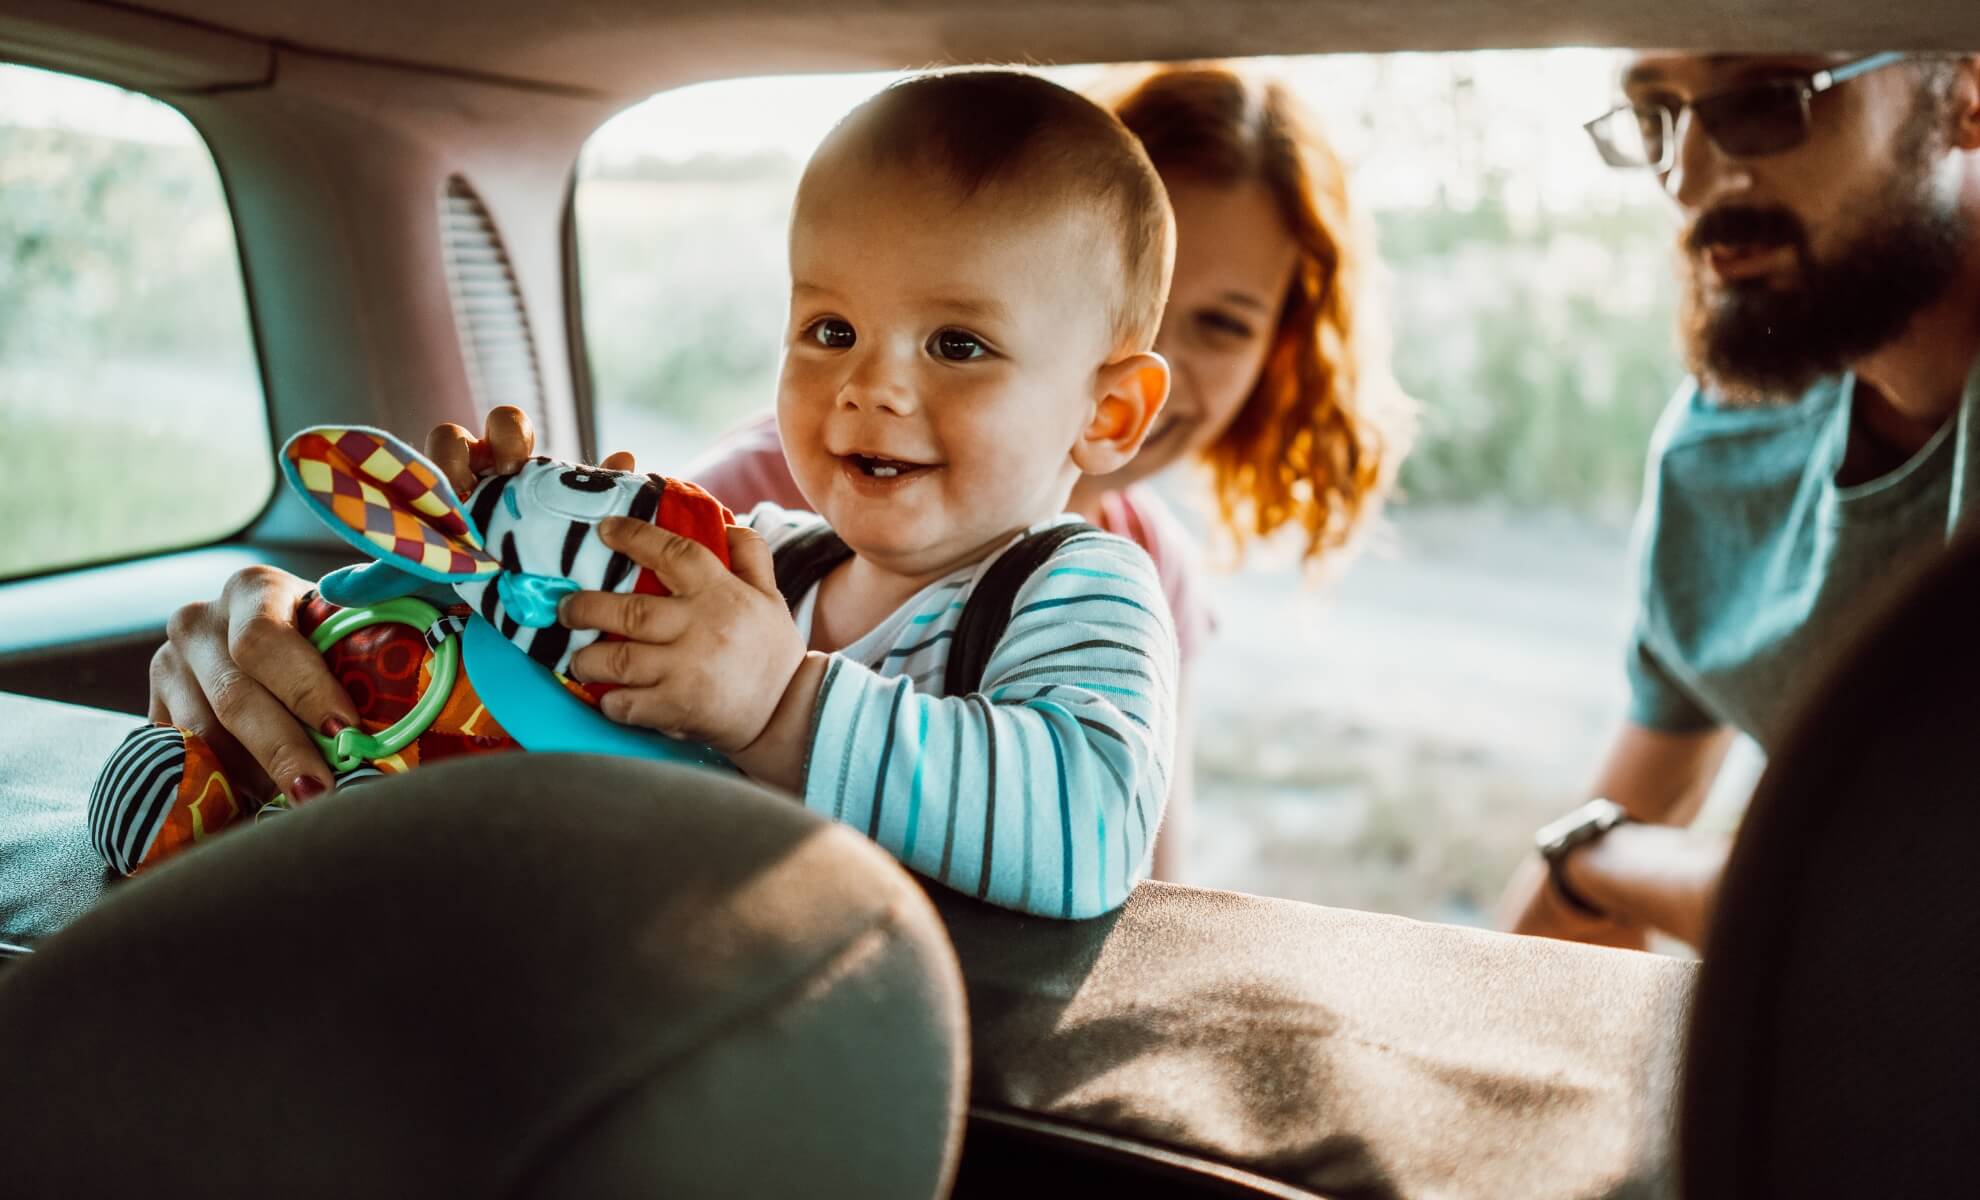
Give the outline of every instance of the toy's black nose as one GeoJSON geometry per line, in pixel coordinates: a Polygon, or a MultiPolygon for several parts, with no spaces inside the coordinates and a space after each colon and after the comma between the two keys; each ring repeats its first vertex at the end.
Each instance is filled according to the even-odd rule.
{"type": "Polygon", "coordinates": [[[589,493],[601,493],[609,491],[614,487],[613,480],[623,473],[594,468],[566,470],[559,477],[560,484],[574,491],[589,493]]]}

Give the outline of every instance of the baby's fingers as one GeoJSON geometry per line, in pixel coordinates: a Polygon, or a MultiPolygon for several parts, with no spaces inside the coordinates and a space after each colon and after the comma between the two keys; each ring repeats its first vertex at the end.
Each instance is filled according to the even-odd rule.
{"type": "Polygon", "coordinates": [[[574,654],[570,664],[570,676],[580,682],[616,684],[633,688],[650,688],[660,683],[667,673],[667,654],[664,649],[630,641],[600,641],[574,654]]]}
{"type": "Polygon", "coordinates": [[[677,641],[692,623],[692,614],[679,598],[591,591],[580,591],[565,597],[558,609],[559,622],[570,629],[593,629],[650,644],[663,644],[677,641]]]}
{"type": "Polygon", "coordinates": [[[687,724],[692,721],[692,714],[663,686],[627,687],[606,694],[600,701],[600,708],[608,718],[619,723],[652,729],[674,738],[685,740],[700,740],[687,724]]]}
{"type": "Polygon", "coordinates": [[[529,460],[534,450],[534,433],[530,420],[521,409],[511,406],[500,406],[490,412],[486,420],[485,437],[489,455],[488,470],[496,474],[514,474],[529,460]]]}
{"type": "Polygon", "coordinates": [[[426,441],[426,455],[442,472],[456,495],[464,500],[474,489],[476,482],[474,451],[478,444],[467,429],[455,423],[443,423],[430,431],[426,441]]]}

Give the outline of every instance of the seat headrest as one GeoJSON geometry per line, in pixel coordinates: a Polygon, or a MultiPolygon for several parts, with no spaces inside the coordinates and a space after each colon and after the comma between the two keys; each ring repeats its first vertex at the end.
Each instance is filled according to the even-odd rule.
{"type": "Polygon", "coordinates": [[[109,1195],[138,1179],[151,1195],[391,1196],[819,1195],[931,1197],[948,1186],[960,1136],[966,1068],[962,988],[952,950],[923,890],[867,840],[736,778],[685,768],[585,756],[500,754],[424,768],[225,835],[111,894],[0,977],[0,1127],[9,1135],[8,1191],[23,1195],[109,1195]]]}

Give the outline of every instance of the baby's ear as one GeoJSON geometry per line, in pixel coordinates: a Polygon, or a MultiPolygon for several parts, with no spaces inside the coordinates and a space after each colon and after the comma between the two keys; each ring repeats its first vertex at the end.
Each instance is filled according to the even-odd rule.
{"type": "Polygon", "coordinates": [[[483,538],[436,466],[409,446],[383,431],[368,428],[319,426],[303,430],[286,442],[279,461],[284,478],[305,504],[337,534],[359,550],[416,577],[435,582],[461,582],[498,574],[501,564],[485,552],[483,538]]]}
{"type": "Polygon", "coordinates": [[[1171,372],[1165,359],[1151,351],[1130,354],[1103,365],[1095,376],[1093,414],[1071,451],[1074,461],[1086,475],[1104,475],[1124,467],[1138,452],[1168,396],[1171,372]]]}

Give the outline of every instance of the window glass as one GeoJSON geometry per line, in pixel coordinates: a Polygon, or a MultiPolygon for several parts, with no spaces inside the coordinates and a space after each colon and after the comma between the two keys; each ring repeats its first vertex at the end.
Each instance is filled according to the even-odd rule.
{"type": "Polygon", "coordinates": [[[184,116],[158,101],[99,83],[0,64],[0,440],[0,578],[208,542],[240,529],[262,509],[274,485],[270,438],[230,217],[212,156],[184,116]]]}
{"type": "MultiPolygon", "coordinates": [[[[1266,547],[1209,581],[1219,629],[1196,663],[1196,802],[1188,882],[1448,921],[1480,923],[1538,827],[1580,801],[1622,709],[1628,530],[1652,426],[1683,372],[1674,348],[1673,215],[1650,178],[1606,170],[1578,125],[1612,101],[1616,54],[1573,49],[1537,52],[1323,57],[1248,63],[1289,83],[1351,166],[1354,199],[1376,224],[1397,376],[1421,407],[1420,429],[1387,524],[1358,557],[1317,580],[1297,567],[1291,547],[1266,547]]],[[[897,75],[732,80],[660,95],[605,125],[582,156],[576,198],[583,300],[601,451],[628,449],[659,470],[680,470],[725,429],[770,411],[786,297],[785,224],[803,160],[843,112],[897,75]]],[[[1202,479],[1184,467],[1160,476],[1159,486],[1221,561],[1219,533],[1202,479]]],[[[1065,67],[1048,73],[1070,87],[1089,86],[1103,70],[1065,67]]],[[[1727,776],[1735,812],[1752,768],[1727,776]]]]}

